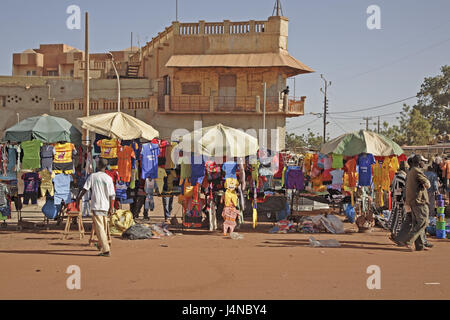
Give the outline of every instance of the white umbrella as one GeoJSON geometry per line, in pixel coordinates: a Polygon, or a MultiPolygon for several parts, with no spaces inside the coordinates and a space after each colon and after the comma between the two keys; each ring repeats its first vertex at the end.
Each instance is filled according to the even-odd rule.
{"type": "Polygon", "coordinates": [[[151,126],[140,120],[128,114],[120,112],[115,112],[113,113],[108,113],[95,115],[93,116],[78,118],[82,128],[113,138],[117,138],[123,140],[130,140],[138,138],[143,138],[149,140],[159,136],[159,132],[151,126]]]}

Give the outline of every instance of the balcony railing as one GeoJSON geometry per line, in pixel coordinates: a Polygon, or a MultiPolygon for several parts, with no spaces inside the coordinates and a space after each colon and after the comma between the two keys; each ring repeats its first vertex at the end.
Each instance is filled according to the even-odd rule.
{"type": "MultiPolygon", "coordinates": [[[[161,96],[158,100],[158,111],[169,113],[234,113],[262,113],[264,109],[264,102],[261,97],[251,96],[203,96],[186,95],[182,96],[161,96]]],[[[295,116],[302,115],[304,111],[304,107],[305,97],[299,100],[293,100],[288,104],[287,98],[284,107],[284,101],[280,100],[279,96],[268,96],[266,99],[266,113],[283,113],[287,115],[295,116]]]]}
{"type": "MultiPolygon", "coordinates": [[[[147,98],[126,98],[121,100],[121,110],[139,110],[150,109],[150,100],[147,98]]],[[[81,100],[75,100],[71,101],[56,101],[52,104],[55,111],[65,111],[84,110],[84,102],[81,100]]],[[[101,100],[90,100],[90,110],[92,111],[105,110],[114,112],[118,109],[117,100],[101,100]]]]}
{"type": "Polygon", "coordinates": [[[170,96],[170,111],[192,111],[192,107],[197,111],[204,112],[208,112],[210,109],[210,98],[207,96],[201,96],[188,95],[184,96],[170,96]]]}

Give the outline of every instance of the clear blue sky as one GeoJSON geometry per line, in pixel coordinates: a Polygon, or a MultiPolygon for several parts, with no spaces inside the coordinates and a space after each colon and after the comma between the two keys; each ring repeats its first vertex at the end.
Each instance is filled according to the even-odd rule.
{"type": "MultiPolygon", "coordinates": [[[[323,112],[323,96],[319,88],[324,84],[319,76],[322,72],[332,83],[329,92],[329,112],[355,110],[380,105],[413,96],[417,93],[424,78],[438,74],[441,66],[450,63],[450,1],[444,0],[281,0],[284,15],[290,19],[288,47],[290,54],[315,70],[314,74],[296,76],[295,84],[296,96],[307,96],[305,113],[323,112]],[[378,5],[381,10],[381,30],[369,30],[365,23],[369,16],[366,12],[368,5],[378,5]]],[[[84,30],[67,30],[66,25],[67,16],[66,9],[71,4],[80,5],[83,17],[86,10],[90,13],[91,52],[104,52],[110,50],[119,50],[130,46],[130,33],[133,32],[135,46],[139,38],[141,45],[162,31],[175,20],[175,0],[130,0],[126,1],[100,0],[44,0],[36,1],[14,0],[2,0],[0,14],[0,75],[11,75],[12,53],[38,47],[42,43],[65,43],[80,49],[84,49],[84,30]]],[[[179,18],[180,22],[215,21],[265,20],[271,14],[276,0],[179,0],[179,18]]],[[[372,116],[388,114],[380,119],[395,122],[395,116],[390,113],[401,111],[402,102],[386,107],[367,111],[331,115],[329,130],[331,137],[364,127],[362,119],[345,119],[341,118],[372,116]]],[[[288,119],[287,130],[299,134],[304,133],[309,126],[314,132],[323,132],[322,120],[312,115],[288,119]]],[[[292,94],[294,89],[294,80],[288,80],[292,94]]],[[[405,101],[412,104],[416,99],[405,101]]]]}

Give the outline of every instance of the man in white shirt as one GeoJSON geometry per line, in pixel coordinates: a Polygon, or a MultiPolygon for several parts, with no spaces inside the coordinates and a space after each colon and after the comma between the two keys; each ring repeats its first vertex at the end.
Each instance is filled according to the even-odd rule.
{"type": "Polygon", "coordinates": [[[101,250],[100,256],[110,256],[110,249],[106,233],[106,228],[103,217],[107,215],[111,216],[113,208],[113,201],[115,197],[115,191],[113,181],[111,177],[104,172],[108,164],[106,159],[100,159],[97,168],[97,172],[90,175],[87,179],[82,190],[79,194],[76,200],[78,203],[85,193],[89,190],[91,190],[91,208],[93,215],[93,222],[99,242],[98,248],[101,250]]]}

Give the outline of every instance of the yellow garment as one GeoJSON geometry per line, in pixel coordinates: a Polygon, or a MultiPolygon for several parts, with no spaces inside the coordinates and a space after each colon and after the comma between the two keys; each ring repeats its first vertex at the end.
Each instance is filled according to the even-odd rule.
{"type": "Polygon", "coordinates": [[[284,167],[282,171],[282,179],[281,184],[284,188],[285,184],[285,176],[287,169],[287,167],[284,167]]]}
{"type": "Polygon", "coordinates": [[[251,165],[252,169],[252,177],[253,181],[258,182],[258,176],[259,176],[258,174],[260,163],[258,160],[257,163],[251,165]]]}
{"type": "Polygon", "coordinates": [[[133,215],[131,211],[127,210],[116,210],[110,219],[110,231],[111,235],[121,236],[123,232],[135,224],[133,219],[133,215]]]}
{"type": "Polygon", "coordinates": [[[231,207],[229,206],[237,207],[238,201],[237,195],[235,191],[230,189],[227,189],[225,193],[225,207],[231,207]]]}
{"type": "Polygon", "coordinates": [[[389,159],[390,158],[386,158],[382,165],[382,171],[381,190],[389,191],[390,189],[390,174],[389,176],[391,163],[389,159]]]}
{"type": "Polygon", "coordinates": [[[310,176],[311,171],[312,167],[314,154],[310,153],[307,153],[304,158],[304,167],[306,175],[310,176]]]}
{"type": "Polygon", "coordinates": [[[46,195],[46,191],[48,191],[50,196],[54,196],[54,189],[53,185],[52,180],[55,176],[54,172],[51,173],[46,169],[39,172],[39,173],[41,177],[41,182],[40,189],[43,196],[44,196],[46,195]]]}
{"type": "Polygon", "coordinates": [[[75,146],[71,143],[66,143],[62,144],[58,143],[54,146],[54,157],[53,162],[58,163],[68,163],[72,162],[72,152],[75,148],[75,146]]]}
{"type": "Polygon", "coordinates": [[[326,189],[322,182],[322,175],[319,175],[319,176],[312,178],[311,177],[312,186],[313,190],[317,192],[325,191],[326,189]]]}
{"type": "Polygon", "coordinates": [[[227,178],[225,181],[224,187],[227,189],[231,189],[233,190],[237,188],[239,184],[238,180],[235,178],[227,178]]]}
{"type": "MultiPolygon", "coordinates": [[[[349,187],[349,175],[346,171],[346,173],[344,173],[343,183],[343,187],[344,191],[351,192],[355,192],[357,188],[355,187],[349,187]]],[[[357,173],[353,173],[351,174],[355,174],[355,178],[357,181],[358,177],[357,173]]]]}
{"type": "Polygon", "coordinates": [[[164,181],[164,177],[168,176],[167,175],[165,169],[159,167],[158,170],[158,175],[156,179],[154,179],[158,187],[159,192],[162,193],[163,191],[164,181]]]}
{"type": "Polygon", "coordinates": [[[103,139],[99,141],[98,140],[97,144],[101,149],[101,153],[100,157],[102,158],[111,159],[117,158],[117,149],[120,145],[120,142],[116,139],[103,139]]]}
{"type": "Polygon", "coordinates": [[[374,190],[381,190],[384,179],[383,174],[384,176],[383,167],[378,160],[376,163],[372,165],[373,172],[373,176],[374,190]]]}

